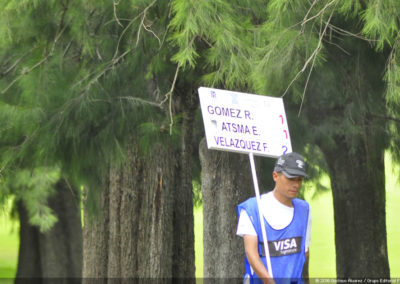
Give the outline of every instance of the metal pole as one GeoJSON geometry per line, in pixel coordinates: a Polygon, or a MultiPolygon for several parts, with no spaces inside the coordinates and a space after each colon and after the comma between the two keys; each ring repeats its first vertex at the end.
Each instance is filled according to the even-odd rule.
{"type": "Polygon", "coordinates": [[[273,278],[273,274],[271,264],[269,250],[268,245],[268,241],[264,223],[263,216],[261,209],[261,202],[258,183],[255,166],[253,153],[249,153],[249,156],[252,174],[257,203],[259,214],[261,227],[262,231],[262,235],[264,242],[264,248],[267,264],[267,269],[271,277],[272,278],[273,278]]]}

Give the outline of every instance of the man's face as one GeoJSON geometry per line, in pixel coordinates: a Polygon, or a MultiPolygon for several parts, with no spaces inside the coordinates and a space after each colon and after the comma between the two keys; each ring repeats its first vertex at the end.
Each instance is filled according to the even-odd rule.
{"type": "Polygon", "coordinates": [[[301,187],[303,179],[303,177],[288,178],[282,173],[273,172],[273,178],[276,184],[275,186],[276,192],[281,198],[288,200],[290,200],[296,197],[301,187]]]}

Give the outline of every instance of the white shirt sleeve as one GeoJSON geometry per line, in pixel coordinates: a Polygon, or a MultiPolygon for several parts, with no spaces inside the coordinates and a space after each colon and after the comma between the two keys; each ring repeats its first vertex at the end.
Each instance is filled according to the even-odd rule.
{"type": "Polygon", "coordinates": [[[240,213],[237,230],[236,234],[239,236],[243,237],[245,235],[250,235],[257,236],[257,234],[251,221],[247,213],[243,208],[240,213]]]}

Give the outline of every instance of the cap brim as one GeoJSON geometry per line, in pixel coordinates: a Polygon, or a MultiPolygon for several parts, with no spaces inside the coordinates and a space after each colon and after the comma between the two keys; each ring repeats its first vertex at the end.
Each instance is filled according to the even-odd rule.
{"type": "Polygon", "coordinates": [[[293,171],[290,172],[290,173],[286,171],[282,171],[282,173],[286,176],[284,177],[289,178],[292,179],[290,178],[302,177],[306,179],[308,179],[308,177],[304,172],[300,171],[293,170],[293,171]]]}

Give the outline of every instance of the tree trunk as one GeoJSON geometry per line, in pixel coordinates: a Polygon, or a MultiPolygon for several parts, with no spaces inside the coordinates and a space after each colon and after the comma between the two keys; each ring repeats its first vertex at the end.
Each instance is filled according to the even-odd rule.
{"type": "Polygon", "coordinates": [[[181,172],[181,156],[178,150],[160,145],[154,147],[152,153],[145,155],[139,152],[138,143],[134,142],[128,151],[126,159],[123,165],[114,165],[109,172],[109,182],[105,184],[102,194],[101,213],[94,222],[85,222],[84,261],[83,277],[92,278],[134,278],[145,279],[154,278],[167,280],[180,277],[194,278],[194,259],[192,194],[191,187],[183,186],[184,181],[181,172]]]}
{"type": "Polygon", "coordinates": [[[26,210],[21,202],[18,205],[18,209],[20,221],[20,243],[16,283],[24,282],[23,278],[60,278],[67,281],[67,278],[75,278],[76,281],[82,277],[82,231],[79,200],[78,194],[63,180],[56,184],[56,193],[50,197],[48,202],[49,206],[54,212],[58,219],[58,221],[50,231],[41,234],[37,227],[31,226],[28,221],[28,216],[26,210]]]}
{"type": "Polygon", "coordinates": [[[337,139],[337,150],[323,149],[327,160],[331,182],[334,206],[335,233],[337,276],[341,278],[353,277],[360,278],[390,278],[387,250],[386,232],[385,193],[384,149],[379,149],[372,143],[373,139],[369,137],[364,141],[365,148],[359,147],[353,150],[349,149],[344,140],[337,139]]]}
{"type": "Polygon", "coordinates": [[[183,118],[181,128],[182,133],[181,138],[180,160],[178,172],[179,176],[177,181],[178,185],[175,190],[174,195],[174,222],[173,227],[174,239],[173,262],[172,268],[174,272],[173,274],[174,278],[186,278],[194,279],[195,275],[195,267],[194,262],[195,258],[194,245],[194,229],[193,202],[192,167],[194,152],[194,123],[195,111],[198,105],[196,100],[193,100],[193,96],[186,95],[183,102],[185,106],[182,116],[183,118]]]}
{"type": "Polygon", "coordinates": [[[377,54],[368,44],[352,37],[348,37],[338,40],[332,36],[332,44],[326,46],[325,51],[328,63],[314,73],[309,85],[309,91],[306,96],[309,101],[307,113],[316,143],[324,154],[330,176],[334,206],[336,257],[337,277],[342,278],[353,277],[390,278],[387,251],[385,209],[385,187],[384,152],[388,140],[385,120],[379,118],[379,115],[385,116],[384,84],[382,76],[385,65],[385,57],[377,54]]]}
{"type": "Polygon", "coordinates": [[[107,254],[108,250],[108,246],[109,202],[108,198],[109,194],[109,189],[108,184],[109,180],[108,175],[103,177],[102,181],[103,187],[102,186],[103,191],[100,196],[99,204],[100,210],[95,218],[89,218],[89,213],[86,204],[84,210],[83,244],[83,283],[91,282],[90,278],[99,278],[93,282],[106,283],[108,260],[107,254]],[[104,281],[99,281],[100,279],[104,281]]]}
{"type": "Polygon", "coordinates": [[[244,273],[244,250],[242,238],[236,236],[236,231],[238,219],[236,212],[236,205],[254,195],[254,190],[250,168],[249,159],[247,155],[210,150],[207,149],[205,138],[200,142],[200,157],[202,169],[203,222],[204,228],[203,238],[204,250],[204,278],[241,278],[244,273]]]}
{"type": "Polygon", "coordinates": [[[164,168],[161,163],[169,160],[165,156],[169,154],[158,151],[145,159],[140,159],[136,145],[128,152],[126,161],[123,166],[115,165],[109,171],[109,182],[104,185],[102,196],[101,211],[94,222],[85,222],[84,261],[84,277],[93,278],[131,278],[172,277],[172,272],[170,268],[172,261],[172,209],[173,199],[171,179],[166,172],[174,166],[164,168]],[[96,242],[100,238],[100,243],[96,242]]]}

